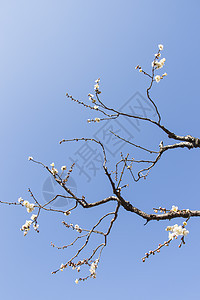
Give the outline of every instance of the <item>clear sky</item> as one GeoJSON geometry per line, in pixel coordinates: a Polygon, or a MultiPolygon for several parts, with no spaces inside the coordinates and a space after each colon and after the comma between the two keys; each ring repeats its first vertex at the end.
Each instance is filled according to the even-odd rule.
{"type": "MultiPolygon", "coordinates": [[[[81,100],[88,101],[87,93],[92,92],[94,82],[99,76],[101,80],[102,96],[105,102],[116,108],[122,107],[130,98],[137,104],[144,97],[148,79],[134,69],[138,63],[148,72],[158,44],[164,44],[163,56],[166,60],[164,71],[169,75],[153,88],[152,94],[159,108],[163,123],[170,129],[180,135],[190,134],[200,138],[199,125],[199,71],[200,61],[198,53],[200,44],[199,33],[199,1],[161,1],[107,0],[97,1],[91,0],[25,1],[1,0],[0,5],[0,87],[1,105],[0,131],[1,143],[1,178],[0,201],[16,201],[20,196],[29,200],[27,189],[30,187],[40,202],[45,202],[52,186],[47,173],[39,166],[27,160],[30,155],[48,165],[53,162],[59,167],[65,164],[69,167],[73,159],[77,159],[81,144],[67,144],[59,145],[59,141],[64,138],[102,136],[102,124],[87,124],[86,119],[98,116],[65,98],[66,92],[81,100]]],[[[143,264],[140,258],[148,251],[167,239],[166,226],[175,223],[181,224],[182,220],[171,222],[152,222],[144,227],[144,221],[135,215],[120,210],[119,218],[112,231],[97,271],[97,279],[76,285],[74,281],[78,276],[75,270],[67,270],[51,276],[52,271],[68,260],[73,253],[73,248],[62,252],[50,247],[51,240],[59,245],[71,242],[72,233],[62,226],[63,216],[43,213],[39,219],[40,233],[36,234],[33,230],[25,237],[19,229],[29,217],[24,209],[19,207],[11,207],[0,205],[1,251],[0,266],[1,298],[6,300],[21,299],[92,299],[159,299],[199,299],[199,219],[192,219],[187,226],[190,232],[186,239],[186,245],[179,250],[177,241],[143,264]]],[[[167,153],[152,171],[146,181],[131,185],[125,193],[128,201],[151,214],[153,207],[164,206],[170,209],[172,205],[177,205],[181,209],[199,209],[199,150],[190,150],[181,149],[167,153]]],[[[111,189],[100,170],[94,171],[88,168],[87,175],[80,175],[77,167],[72,175],[72,185],[79,195],[85,195],[90,202],[112,194],[111,189]]],[[[128,135],[136,142],[157,149],[161,139],[166,143],[170,142],[160,131],[144,123],[130,125],[124,120],[121,132],[128,135]]],[[[90,227],[105,212],[113,210],[113,205],[108,205],[103,207],[89,211],[81,209],[68,217],[71,223],[90,227]]],[[[111,164],[120,158],[113,146],[108,145],[111,164]]],[[[131,156],[139,155],[135,150],[124,147],[123,152],[129,151],[131,156]]],[[[114,122],[112,126],[122,126],[114,122]]],[[[57,187],[53,186],[53,194],[57,187]]]]}

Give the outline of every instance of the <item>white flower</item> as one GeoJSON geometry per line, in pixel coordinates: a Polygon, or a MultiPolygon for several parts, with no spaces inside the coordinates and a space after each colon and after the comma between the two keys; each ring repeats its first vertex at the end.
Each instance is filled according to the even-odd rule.
{"type": "Polygon", "coordinates": [[[32,220],[34,221],[37,217],[37,215],[36,214],[32,214],[31,219],[32,220]]]}
{"type": "Polygon", "coordinates": [[[99,77],[98,79],[94,81],[97,83],[101,82],[100,81],[100,78],[99,77]]]}
{"type": "Polygon", "coordinates": [[[30,205],[29,201],[25,200],[26,201],[23,201],[22,205],[26,207],[28,207],[29,203],[30,205]]]}
{"type": "Polygon", "coordinates": [[[96,110],[97,110],[99,106],[95,105],[93,108],[96,110]]]}
{"type": "Polygon", "coordinates": [[[93,120],[98,123],[100,122],[100,118],[97,118],[97,117],[93,120]]]}
{"type": "Polygon", "coordinates": [[[187,228],[183,228],[180,224],[179,226],[176,224],[172,226],[167,226],[166,231],[172,231],[169,234],[169,239],[173,239],[173,237],[176,237],[181,235],[182,236],[188,236],[186,235],[190,232],[187,230],[185,229],[187,228]]]}
{"type": "Polygon", "coordinates": [[[33,158],[34,157],[30,156],[28,158],[29,162],[31,160],[33,160],[33,158]]]}
{"type": "Polygon", "coordinates": [[[57,169],[53,167],[51,171],[51,173],[55,176],[57,173],[58,175],[58,170],[57,169]]]}
{"type": "Polygon", "coordinates": [[[166,226],[168,227],[164,230],[168,231],[172,231],[173,229],[173,227],[171,226],[166,226]]]}
{"type": "Polygon", "coordinates": [[[152,67],[157,67],[155,68],[159,69],[163,67],[166,60],[167,59],[163,58],[159,61],[153,61],[152,63],[152,67]]]}
{"type": "Polygon", "coordinates": [[[29,206],[27,208],[27,212],[30,213],[34,210],[34,204],[29,204],[29,206]]]}
{"type": "Polygon", "coordinates": [[[99,90],[99,84],[98,83],[94,85],[94,90],[99,90]]]}
{"type": "Polygon", "coordinates": [[[159,44],[158,47],[160,51],[162,51],[164,47],[163,46],[162,44],[159,44]]]}
{"type": "Polygon", "coordinates": [[[173,233],[169,233],[169,239],[172,239],[172,241],[175,236],[175,234],[173,233]]]}
{"type": "Polygon", "coordinates": [[[35,225],[37,224],[33,224],[34,231],[35,229],[36,231],[39,227],[39,224],[35,225]]]}
{"type": "Polygon", "coordinates": [[[87,119],[87,122],[90,123],[92,121],[89,119],[87,119]]]}
{"type": "Polygon", "coordinates": [[[184,228],[183,229],[183,233],[182,231],[183,236],[188,236],[186,235],[190,232],[184,228]]]}
{"type": "Polygon", "coordinates": [[[96,261],[91,264],[90,269],[91,270],[89,270],[93,278],[96,278],[96,270],[99,260],[97,259],[96,261]]]}
{"type": "Polygon", "coordinates": [[[176,233],[174,234],[178,236],[179,235],[183,235],[183,229],[181,225],[179,227],[176,223],[177,226],[174,225],[173,232],[176,233]]]}
{"type": "Polygon", "coordinates": [[[161,77],[158,75],[157,74],[154,78],[157,83],[160,81],[161,77]]]}
{"type": "Polygon", "coordinates": [[[62,166],[61,169],[63,171],[67,169],[67,167],[66,166],[62,166]]]}
{"type": "Polygon", "coordinates": [[[55,165],[53,161],[50,165],[50,166],[54,167],[55,165]]]}
{"type": "Polygon", "coordinates": [[[77,223],[74,227],[76,231],[77,229],[77,232],[80,228],[78,224],[77,223]]]}
{"type": "MultiPolygon", "coordinates": [[[[94,96],[94,95],[90,93],[87,95],[91,98],[95,97],[94,96]]],[[[90,98],[90,100],[91,100],[91,99],[90,98]]]]}
{"type": "Polygon", "coordinates": [[[23,198],[21,197],[19,198],[18,199],[19,204],[20,203],[23,202],[23,198]]]}
{"type": "Polygon", "coordinates": [[[26,200],[24,201],[23,201],[22,205],[26,207],[27,208],[27,212],[29,213],[33,211],[34,209],[34,204],[28,203],[30,202],[26,200]]]}
{"type": "Polygon", "coordinates": [[[175,206],[173,205],[170,211],[173,212],[177,212],[178,210],[178,206],[175,206]]]}
{"type": "Polygon", "coordinates": [[[79,282],[78,278],[77,280],[76,278],[75,283],[78,284],[79,282]]]}

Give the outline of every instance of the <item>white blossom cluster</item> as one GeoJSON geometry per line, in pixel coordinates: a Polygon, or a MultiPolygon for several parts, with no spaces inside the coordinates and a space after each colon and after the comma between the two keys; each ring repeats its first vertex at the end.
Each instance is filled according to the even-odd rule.
{"type": "Polygon", "coordinates": [[[33,226],[34,230],[38,231],[37,230],[39,226],[37,223],[36,225],[34,221],[35,221],[37,217],[38,216],[34,214],[31,216],[31,220],[26,220],[25,224],[19,229],[22,231],[24,231],[24,236],[25,236],[27,235],[29,230],[30,230],[30,227],[33,223],[33,226]]]}
{"type": "Polygon", "coordinates": [[[23,199],[21,196],[19,199],[18,197],[18,202],[20,203],[27,208],[27,212],[30,213],[34,210],[34,204],[30,203],[28,202],[30,201],[24,200],[23,199]]]}
{"type": "MultiPolygon", "coordinates": [[[[82,231],[82,230],[77,223],[75,226],[74,224],[74,228],[77,232],[81,233],[82,231]]],[[[71,224],[70,223],[70,225],[71,225],[71,224]]]]}
{"type": "MultiPolygon", "coordinates": [[[[178,236],[187,236],[188,232],[189,233],[188,229],[187,231],[185,227],[187,224],[187,222],[183,222],[183,226],[179,225],[179,226],[176,224],[172,226],[167,226],[166,231],[170,231],[169,234],[169,239],[172,239],[177,237],[178,236]]],[[[170,211],[173,212],[178,212],[178,206],[172,205],[172,207],[170,211]]],[[[188,211],[188,210],[189,209],[185,210],[188,211]]]]}
{"type": "MultiPolygon", "coordinates": [[[[155,55],[155,59],[152,63],[152,67],[156,67],[154,68],[159,69],[163,67],[166,60],[165,58],[160,59],[160,61],[156,60],[160,57],[161,57],[161,53],[159,52],[156,54],[155,55]]],[[[158,75],[157,74],[154,78],[157,83],[161,81],[160,80],[164,78],[164,76],[167,76],[167,73],[164,73],[162,76],[158,75]]],[[[161,50],[162,52],[163,48],[164,48],[162,44],[159,44],[158,47],[160,52],[161,50]]]]}
{"type": "Polygon", "coordinates": [[[188,236],[186,235],[190,232],[184,227],[185,226],[188,224],[185,222],[183,222],[183,226],[180,225],[179,226],[176,224],[172,226],[167,226],[166,231],[170,231],[169,234],[169,239],[171,239],[175,238],[179,236],[188,236]]]}
{"type": "Polygon", "coordinates": [[[153,61],[152,63],[152,67],[156,67],[156,69],[159,69],[163,67],[166,60],[167,59],[164,58],[160,59],[160,61],[153,61]]]}
{"type": "Polygon", "coordinates": [[[52,168],[51,167],[51,172],[54,176],[58,174],[58,171],[55,167],[55,165],[53,161],[50,165],[52,168]]]}
{"type": "Polygon", "coordinates": [[[96,81],[95,79],[96,84],[94,85],[94,89],[97,94],[98,94],[102,93],[99,91],[99,85],[100,79],[99,77],[96,81]]]}
{"type": "Polygon", "coordinates": [[[88,95],[90,101],[91,99],[92,103],[96,103],[96,100],[94,99],[94,95],[90,93],[88,95]]]}
{"type": "Polygon", "coordinates": [[[95,278],[96,278],[96,270],[98,265],[99,259],[97,259],[91,264],[90,268],[90,272],[92,277],[95,278]]]}

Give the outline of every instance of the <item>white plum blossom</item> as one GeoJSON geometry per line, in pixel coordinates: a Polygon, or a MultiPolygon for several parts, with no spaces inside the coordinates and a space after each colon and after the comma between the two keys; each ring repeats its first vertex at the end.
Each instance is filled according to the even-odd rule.
{"type": "Polygon", "coordinates": [[[26,207],[27,208],[27,212],[30,213],[34,210],[34,204],[30,203],[28,203],[30,202],[26,200],[24,201],[23,201],[22,205],[26,207]]]}
{"type": "Polygon", "coordinates": [[[78,278],[77,280],[76,278],[75,283],[78,284],[79,282],[78,278]]]}
{"type": "Polygon", "coordinates": [[[31,219],[32,220],[34,221],[37,217],[37,215],[36,214],[32,214],[31,219]]]}
{"type": "Polygon", "coordinates": [[[94,108],[96,110],[100,107],[96,105],[92,108],[94,108]]]}
{"type": "Polygon", "coordinates": [[[65,267],[66,266],[62,263],[60,267],[60,270],[63,271],[63,270],[65,267]]]}
{"type": "Polygon", "coordinates": [[[19,204],[20,203],[24,201],[22,197],[21,197],[19,198],[18,199],[19,204]]]}
{"type": "Polygon", "coordinates": [[[91,264],[90,268],[90,272],[92,277],[95,278],[96,278],[96,271],[99,260],[97,259],[91,264]]]}
{"type": "Polygon", "coordinates": [[[177,212],[178,210],[178,206],[175,206],[173,205],[170,211],[173,212],[177,212]]]}
{"type": "Polygon", "coordinates": [[[153,61],[152,63],[152,67],[156,67],[156,69],[159,69],[163,67],[166,60],[167,59],[163,58],[159,61],[153,61]]]}
{"type": "Polygon", "coordinates": [[[177,224],[176,224],[172,226],[167,226],[166,231],[170,231],[169,234],[169,239],[173,239],[174,237],[183,236],[187,236],[189,232],[187,229],[182,226],[177,224]]]}
{"type": "Polygon", "coordinates": [[[99,88],[99,84],[97,82],[94,86],[94,90],[98,90],[99,88]]]}
{"type": "Polygon", "coordinates": [[[162,44],[159,44],[158,47],[160,51],[162,51],[164,47],[162,44]]]}
{"type": "Polygon", "coordinates": [[[58,171],[55,167],[55,165],[53,161],[50,165],[52,167],[51,172],[54,176],[58,174],[58,171]]]}
{"type": "Polygon", "coordinates": [[[67,169],[67,167],[66,166],[62,166],[61,169],[63,171],[67,169]]]}
{"type": "Polygon", "coordinates": [[[156,75],[154,78],[157,83],[160,82],[161,78],[159,75],[156,75]]]}
{"type": "Polygon", "coordinates": [[[173,233],[169,232],[169,234],[168,238],[173,240],[174,236],[175,238],[175,233],[173,233]]]}
{"type": "Polygon", "coordinates": [[[93,120],[98,123],[100,122],[100,118],[97,118],[97,117],[93,120]]]}
{"type": "Polygon", "coordinates": [[[29,162],[31,160],[33,160],[33,158],[34,157],[30,156],[28,158],[29,162]]]}
{"type": "Polygon", "coordinates": [[[25,237],[30,229],[30,225],[31,227],[32,221],[30,220],[26,220],[25,224],[22,226],[20,230],[23,231],[24,231],[24,235],[25,237]]]}
{"type": "Polygon", "coordinates": [[[77,232],[80,228],[78,224],[77,223],[74,227],[76,231],[77,229],[77,232]]]}
{"type": "Polygon", "coordinates": [[[38,227],[39,229],[39,224],[33,224],[34,231],[35,229],[37,232],[38,227]]]}

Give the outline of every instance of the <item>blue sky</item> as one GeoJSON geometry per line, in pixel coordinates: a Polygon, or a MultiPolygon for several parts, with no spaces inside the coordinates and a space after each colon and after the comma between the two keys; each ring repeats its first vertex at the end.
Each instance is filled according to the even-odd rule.
{"type": "MultiPolygon", "coordinates": [[[[87,93],[92,92],[94,82],[99,76],[101,80],[102,96],[105,102],[111,106],[119,108],[138,91],[143,98],[148,80],[134,69],[138,63],[146,70],[150,70],[152,59],[159,43],[164,44],[163,56],[167,59],[164,70],[169,75],[152,89],[152,93],[161,113],[163,122],[168,128],[180,135],[190,134],[199,138],[199,68],[200,62],[198,52],[200,42],[198,33],[200,2],[172,1],[103,1],[8,1],[0,1],[0,34],[1,38],[0,57],[0,74],[1,116],[0,122],[1,150],[1,166],[2,170],[0,200],[14,202],[21,196],[29,201],[27,189],[30,187],[41,202],[45,201],[43,191],[48,175],[42,168],[28,161],[30,155],[48,165],[54,161],[57,167],[64,165],[71,166],[70,157],[75,158],[81,144],[58,144],[62,138],[93,137],[103,124],[88,124],[86,120],[97,115],[66,99],[66,92],[81,100],[88,101],[87,93]]],[[[75,285],[76,271],[66,270],[54,276],[50,275],[61,263],[67,261],[73,253],[73,248],[63,252],[57,251],[50,246],[51,241],[59,244],[71,242],[72,233],[64,228],[62,224],[63,217],[55,214],[42,214],[39,220],[40,233],[30,232],[25,238],[19,229],[29,217],[23,208],[2,206],[0,211],[1,241],[1,291],[2,299],[9,300],[16,298],[21,300],[38,298],[63,299],[73,298],[120,299],[155,299],[162,295],[162,299],[198,299],[199,267],[199,219],[192,219],[188,225],[189,234],[186,239],[186,245],[179,250],[177,241],[144,264],[140,261],[143,254],[168,238],[164,228],[173,222],[153,222],[144,227],[144,223],[140,218],[121,209],[118,221],[113,228],[99,266],[96,279],[75,285]]],[[[199,209],[198,193],[199,175],[199,150],[189,150],[181,149],[166,153],[147,179],[131,186],[125,193],[127,199],[140,208],[151,213],[154,206],[163,206],[170,208],[174,204],[182,208],[199,209]]],[[[76,168],[72,176],[78,192],[86,196],[90,202],[112,194],[111,189],[100,170],[89,182],[76,168]]],[[[124,122],[127,130],[133,134],[134,141],[156,149],[161,139],[167,143],[166,137],[156,129],[141,122],[138,131],[124,122]]],[[[110,205],[89,211],[81,210],[69,216],[70,222],[84,226],[90,226],[105,212],[112,210],[114,205],[110,205]]],[[[123,147],[124,154],[128,150],[131,156],[140,155],[133,149],[123,147]]],[[[110,164],[114,163],[120,157],[116,155],[110,155],[110,164]]]]}

